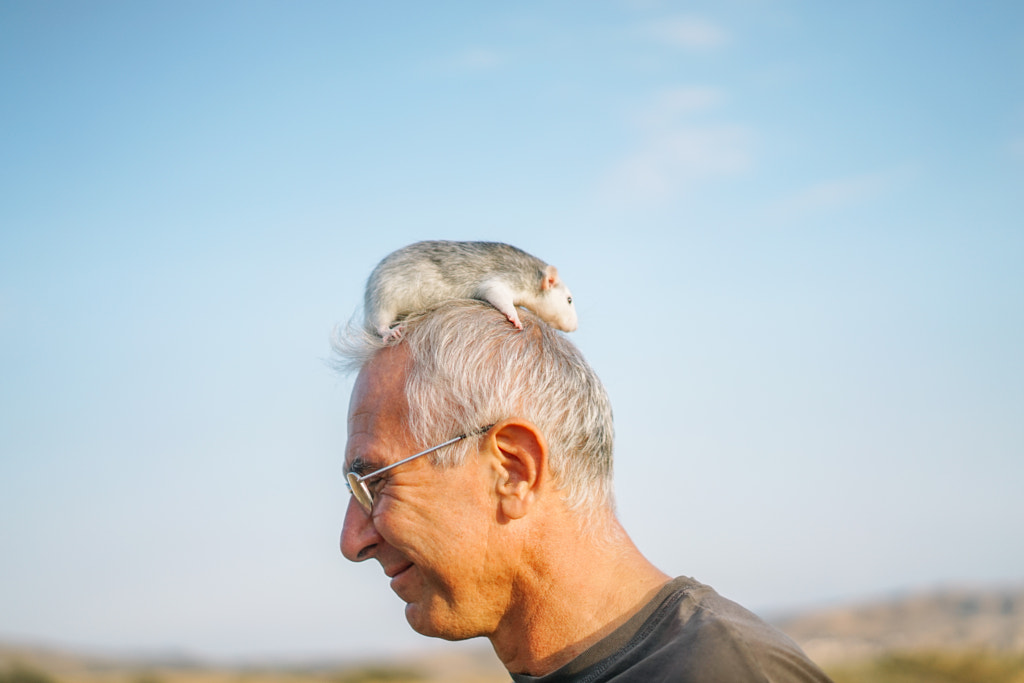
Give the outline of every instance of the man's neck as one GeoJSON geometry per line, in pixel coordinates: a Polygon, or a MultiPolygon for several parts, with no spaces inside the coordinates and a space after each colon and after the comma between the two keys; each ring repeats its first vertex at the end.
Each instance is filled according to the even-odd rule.
{"type": "Polygon", "coordinates": [[[670,578],[651,564],[638,550],[617,521],[609,514],[600,536],[588,531],[589,540],[581,542],[579,535],[562,527],[558,530],[546,529],[541,549],[537,552],[527,552],[514,588],[513,603],[498,628],[490,637],[495,652],[510,672],[541,676],[559,668],[611,633],[647,604],[670,578]],[[574,536],[563,541],[558,536],[566,533],[574,536]]]}

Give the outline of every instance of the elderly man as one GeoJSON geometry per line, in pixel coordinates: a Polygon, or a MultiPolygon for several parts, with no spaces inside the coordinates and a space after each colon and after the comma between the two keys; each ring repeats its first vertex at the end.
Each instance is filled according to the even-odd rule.
{"type": "Polygon", "coordinates": [[[412,628],[421,634],[454,640],[486,636],[515,681],[604,682],[699,681],[703,683],[829,681],[791,640],[739,606],[690,578],[671,578],[650,563],[635,547],[615,516],[612,495],[612,410],[600,381],[570,340],[530,314],[522,314],[523,331],[516,330],[497,310],[477,301],[453,301],[406,320],[400,339],[389,343],[353,332],[335,342],[343,364],[359,370],[350,405],[345,465],[351,496],[340,541],[342,553],[350,561],[378,560],[394,592],[406,603],[405,615],[412,628]]]}

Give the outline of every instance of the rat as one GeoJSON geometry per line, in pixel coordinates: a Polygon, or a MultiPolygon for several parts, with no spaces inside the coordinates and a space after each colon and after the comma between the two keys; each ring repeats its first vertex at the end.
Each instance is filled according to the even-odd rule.
{"type": "Polygon", "coordinates": [[[523,329],[515,306],[524,306],[558,329],[568,332],[577,329],[577,317],[571,293],[559,276],[556,268],[516,247],[498,242],[430,240],[414,243],[389,254],[374,268],[367,281],[364,306],[365,324],[368,330],[378,332],[386,342],[401,337],[401,320],[406,316],[446,300],[461,298],[478,299],[489,303],[505,315],[517,329],[523,329]]]}

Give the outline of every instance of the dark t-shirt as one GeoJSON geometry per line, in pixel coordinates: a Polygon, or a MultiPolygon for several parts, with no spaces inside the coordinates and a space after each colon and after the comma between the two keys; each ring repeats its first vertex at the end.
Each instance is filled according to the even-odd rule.
{"type": "Polygon", "coordinates": [[[689,578],[679,577],[668,584],[643,608],[628,621],[560,669],[541,677],[511,674],[516,683],[830,683],[829,678],[785,635],[739,605],[718,595],[713,589],[689,578]]]}

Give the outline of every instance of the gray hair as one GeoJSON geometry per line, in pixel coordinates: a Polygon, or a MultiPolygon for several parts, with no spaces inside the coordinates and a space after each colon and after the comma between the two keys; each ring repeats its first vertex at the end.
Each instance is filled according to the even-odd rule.
{"type": "MultiPolygon", "coordinates": [[[[516,330],[501,313],[486,303],[473,300],[452,300],[403,320],[401,338],[390,343],[352,323],[331,340],[340,370],[362,369],[384,346],[406,346],[411,360],[405,388],[412,437],[425,447],[446,441],[454,436],[475,434],[483,427],[511,417],[525,418],[537,426],[547,440],[550,472],[570,508],[580,510],[613,509],[612,470],[614,432],[611,405],[602,383],[572,341],[528,311],[519,310],[523,330],[516,330]]],[[[432,456],[441,467],[461,463],[470,451],[469,439],[432,456]]]]}

